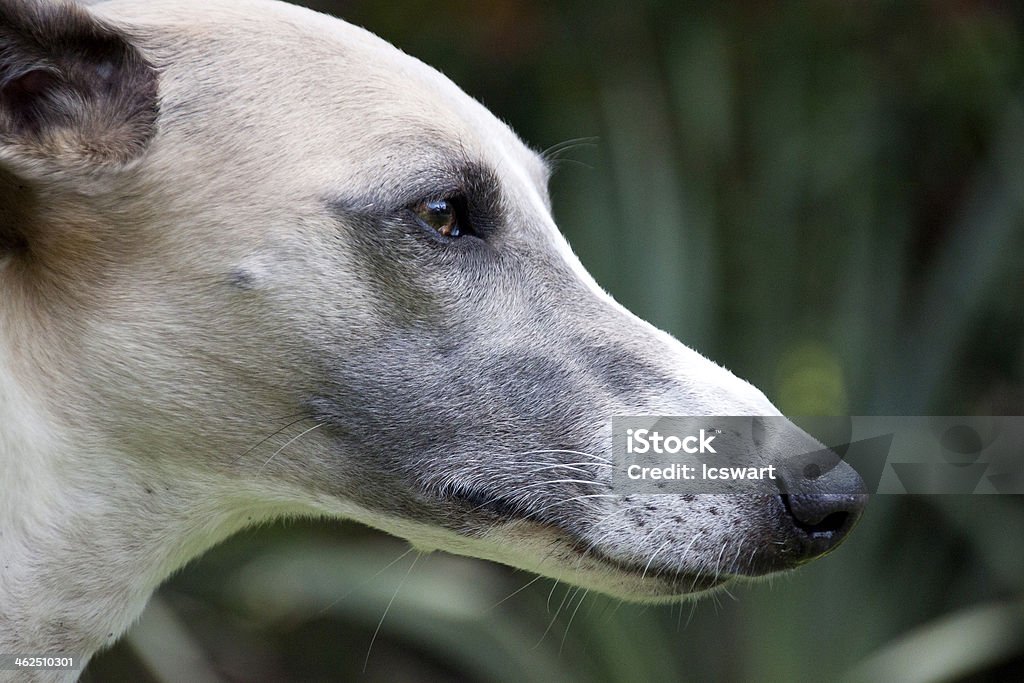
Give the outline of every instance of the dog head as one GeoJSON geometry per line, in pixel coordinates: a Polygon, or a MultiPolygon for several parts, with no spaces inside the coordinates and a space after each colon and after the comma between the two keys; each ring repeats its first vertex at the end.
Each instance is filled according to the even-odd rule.
{"type": "MultiPolygon", "coordinates": [[[[854,474],[842,491],[788,500],[779,495],[621,496],[610,487],[610,419],[616,415],[778,415],[763,393],[617,305],[585,272],[552,221],[545,163],[497,119],[443,76],[364,31],[320,14],[279,3],[113,0],[88,9],[20,0],[0,8],[0,188],[6,209],[0,232],[6,346],[16,351],[17,376],[61,435],[94,467],[120,478],[108,493],[126,506],[124,524],[173,529],[161,536],[174,545],[163,568],[183,563],[206,543],[250,522],[282,514],[323,514],[353,518],[428,546],[495,560],[631,599],[673,599],[726,581],[792,567],[836,546],[854,523],[864,502],[854,474]]],[[[69,473],[79,486],[97,486],[95,473],[69,473]]]]}

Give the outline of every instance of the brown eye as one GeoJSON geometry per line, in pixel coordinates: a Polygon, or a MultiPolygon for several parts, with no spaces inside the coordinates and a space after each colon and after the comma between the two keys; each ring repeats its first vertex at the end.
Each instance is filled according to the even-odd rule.
{"type": "Polygon", "coordinates": [[[416,205],[412,209],[418,220],[444,237],[459,237],[464,233],[460,224],[457,209],[453,201],[445,199],[424,200],[416,205]]]}

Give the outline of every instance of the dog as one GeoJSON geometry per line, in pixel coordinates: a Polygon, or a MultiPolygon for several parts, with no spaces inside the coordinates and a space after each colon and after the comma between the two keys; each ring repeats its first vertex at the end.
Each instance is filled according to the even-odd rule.
{"type": "MultiPolygon", "coordinates": [[[[152,592],[171,572],[240,529],[280,517],[310,516],[353,519],[406,539],[419,548],[444,550],[518,567],[628,600],[669,601],[704,593],[731,580],[790,569],[834,548],[855,524],[866,502],[860,479],[839,467],[808,495],[617,495],[610,493],[610,419],[617,415],[780,415],[762,392],[619,306],[585,271],[552,221],[546,162],[478,103],[437,72],[362,29],[303,8],[266,0],[111,0],[87,6],[52,0],[0,0],[0,645],[0,653],[75,656],[79,665],[118,638],[139,615],[152,592]]],[[[36,670],[39,680],[60,680],[74,672],[36,670]]]]}

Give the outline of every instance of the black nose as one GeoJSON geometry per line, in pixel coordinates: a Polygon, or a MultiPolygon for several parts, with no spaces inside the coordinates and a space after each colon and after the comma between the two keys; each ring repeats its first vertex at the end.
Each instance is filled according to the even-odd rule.
{"type": "Polygon", "coordinates": [[[854,468],[839,460],[829,469],[822,473],[803,467],[796,471],[792,468],[781,468],[779,485],[783,493],[779,496],[791,527],[791,532],[799,547],[798,553],[802,561],[822,555],[839,545],[858,521],[868,501],[865,484],[854,468]]]}

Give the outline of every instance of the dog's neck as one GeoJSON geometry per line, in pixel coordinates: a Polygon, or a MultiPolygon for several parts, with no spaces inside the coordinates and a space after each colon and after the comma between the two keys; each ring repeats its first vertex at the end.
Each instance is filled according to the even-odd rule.
{"type": "MultiPolygon", "coordinates": [[[[73,443],[17,379],[7,338],[0,345],[0,495],[0,653],[31,655],[72,655],[83,661],[96,651],[115,641],[139,615],[152,592],[177,567],[245,524],[227,514],[210,491],[183,491],[184,483],[148,470],[144,479],[129,459],[88,444],[73,443]]],[[[60,680],[77,675],[73,672],[49,672],[40,680],[60,680]]],[[[0,671],[0,681],[10,674],[0,671]]]]}
{"type": "Polygon", "coordinates": [[[105,465],[102,459],[83,458],[75,464],[63,455],[66,444],[48,428],[7,373],[0,369],[0,424],[4,425],[0,438],[0,485],[4,493],[0,508],[0,652],[27,655],[63,655],[85,658],[123,633],[141,612],[146,600],[166,571],[167,559],[159,544],[135,533],[156,531],[126,524],[138,502],[129,493],[135,484],[122,473],[94,491],[105,491],[104,495],[89,492],[86,481],[104,481],[101,474],[88,470],[105,465]]]}

